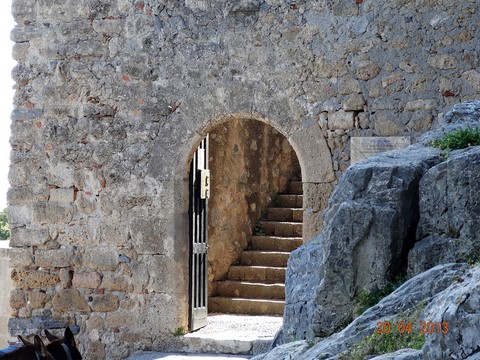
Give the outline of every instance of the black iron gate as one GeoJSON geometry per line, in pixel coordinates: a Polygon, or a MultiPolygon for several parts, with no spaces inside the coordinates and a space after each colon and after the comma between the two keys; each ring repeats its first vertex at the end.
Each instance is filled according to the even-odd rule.
{"type": "Polygon", "coordinates": [[[207,218],[208,212],[208,200],[210,189],[210,176],[208,168],[208,136],[203,139],[193,157],[190,168],[190,185],[189,218],[190,256],[190,311],[189,328],[191,332],[207,325],[208,274],[207,270],[208,226],[207,218]]]}

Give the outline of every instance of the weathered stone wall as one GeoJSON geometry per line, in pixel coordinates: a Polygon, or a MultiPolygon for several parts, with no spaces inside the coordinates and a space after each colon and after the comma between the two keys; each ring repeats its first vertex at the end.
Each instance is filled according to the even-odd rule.
{"type": "Polygon", "coordinates": [[[213,281],[217,281],[223,278],[232,263],[238,259],[244,249],[248,247],[256,222],[265,214],[265,210],[276,194],[285,190],[288,180],[300,180],[300,167],[294,151],[285,137],[269,125],[258,121],[251,121],[242,119],[229,121],[214,128],[210,133],[210,142],[211,196],[209,200],[209,251],[208,255],[209,269],[209,293],[214,295],[213,281]]]}
{"type": "Polygon", "coordinates": [[[9,249],[2,243],[9,243],[4,241],[0,241],[0,311],[0,349],[8,346],[7,340],[12,339],[8,332],[8,321],[11,316],[12,310],[10,306],[10,292],[13,288],[13,283],[10,278],[9,254],[8,256],[9,249]]]}
{"type": "Polygon", "coordinates": [[[321,211],[334,183],[349,164],[349,137],[369,135],[413,135],[428,128],[448,105],[477,96],[480,89],[478,66],[479,13],[477,0],[464,0],[455,2],[388,0],[368,1],[317,1],[243,0],[235,2],[193,0],[179,1],[14,0],[12,10],[17,26],[12,30],[13,56],[19,62],[12,74],[17,85],[12,118],[9,219],[12,230],[12,260],[16,290],[11,294],[19,316],[10,323],[20,333],[33,323],[41,329],[44,319],[54,318],[78,327],[85,358],[119,358],[140,348],[155,348],[169,332],[187,324],[188,294],[187,185],[189,160],[200,139],[218,124],[240,117],[263,121],[280,131],[294,148],[301,166],[305,198],[304,235],[307,239],[318,233],[322,220],[321,211]],[[24,301],[33,295],[35,302],[24,301]]]}

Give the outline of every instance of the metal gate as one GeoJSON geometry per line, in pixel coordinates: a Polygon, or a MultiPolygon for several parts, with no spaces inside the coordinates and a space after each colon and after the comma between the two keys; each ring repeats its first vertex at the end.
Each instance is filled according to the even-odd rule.
{"type": "Polygon", "coordinates": [[[208,168],[208,134],[201,142],[191,162],[189,180],[190,187],[189,216],[190,262],[190,309],[189,330],[192,331],[199,329],[207,324],[208,301],[208,274],[207,269],[208,233],[208,223],[207,219],[208,211],[208,200],[210,189],[210,174],[208,168]]]}

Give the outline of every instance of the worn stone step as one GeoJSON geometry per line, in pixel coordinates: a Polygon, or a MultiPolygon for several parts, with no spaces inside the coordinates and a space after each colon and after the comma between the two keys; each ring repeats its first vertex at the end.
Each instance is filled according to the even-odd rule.
{"type": "Polygon", "coordinates": [[[212,312],[238,314],[265,315],[283,315],[284,307],[284,301],[278,300],[256,299],[230,298],[228,297],[212,297],[208,299],[208,311],[212,312]]]}
{"type": "Polygon", "coordinates": [[[243,252],[240,258],[240,264],[250,266],[264,266],[283,267],[287,267],[288,258],[290,254],[289,252],[270,251],[248,250],[243,252]]]}
{"type": "Polygon", "coordinates": [[[299,208],[281,208],[275,207],[277,208],[268,208],[266,214],[266,220],[273,221],[278,221],[303,222],[303,209],[299,208]]]}
{"type": "Polygon", "coordinates": [[[275,199],[271,207],[295,208],[302,208],[303,206],[303,195],[287,194],[279,194],[275,199]]]}
{"type": "Polygon", "coordinates": [[[246,266],[238,265],[236,266],[231,266],[227,274],[227,279],[230,280],[249,281],[253,282],[276,283],[284,283],[285,279],[286,267],[277,267],[255,266],[246,266]]]}
{"type": "Polygon", "coordinates": [[[263,231],[265,235],[270,235],[290,237],[302,237],[302,230],[303,224],[299,222],[294,222],[272,221],[262,221],[261,223],[263,231]]]}
{"type": "Polygon", "coordinates": [[[251,249],[254,250],[279,251],[285,252],[289,252],[294,250],[303,244],[303,241],[301,237],[288,237],[266,236],[251,236],[251,249]]]}
{"type": "Polygon", "coordinates": [[[303,183],[300,181],[291,181],[293,182],[289,182],[287,186],[286,193],[291,194],[303,195],[303,183]]]}
{"type": "Polygon", "coordinates": [[[227,281],[218,281],[217,288],[217,295],[221,297],[234,297],[238,298],[261,299],[269,299],[284,300],[285,296],[285,285],[277,283],[272,284],[238,281],[227,281]]]}

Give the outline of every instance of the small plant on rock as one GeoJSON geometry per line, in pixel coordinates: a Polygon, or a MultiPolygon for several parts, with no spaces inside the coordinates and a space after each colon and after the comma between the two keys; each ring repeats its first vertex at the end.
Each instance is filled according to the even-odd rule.
{"type": "Polygon", "coordinates": [[[183,326],[178,328],[173,332],[172,331],[172,335],[175,336],[182,336],[186,334],[186,331],[184,327],[183,326]]]}
{"type": "Polygon", "coordinates": [[[270,206],[273,207],[280,207],[280,199],[278,195],[279,194],[275,194],[270,197],[271,199],[271,201],[270,206]]]}
{"type": "Polygon", "coordinates": [[[416,307],[393,318],[389,323],[389,327],[377,327],[373,334],[362,339],[363,340],[338,356],[340,360],[363,360],[371,357],[394,352],[401,349],[409,348],[419,350],[422,348],[425,342],[425,335],[422,335],[417,327],[419,323],[421,313],[425,307],[425,303],[419,303],[416,307]]]}
{"type": "Polygon", "coordinates": [[[254,226],[254,235],[260,236],[264,236],[265,235],[265,231],[262,223],[261,220],[257,220],[254,226]]]}
{"type": "Polygon", "coordinates": [[[475,128],[467,127],[462,129],[458,129],[446,134],[445,135],[434,140],[431,144],[434,147],[439,148],[443,150],[451,150],[467,148],[467,147],[480,145],[480,128],[476,127],[475,128]]]}
{"type": "Polygon", "coordinates": [[[391,332],[387,334],[379,334],[375,333],[363,339],[360,344],[356,344],[352,349],[339,356],[341,360],[363,360],[368,356],[385,354],[394,352],[401,349],[407,348],[419,350],[422,348],[425,342],[425,336],[417,333],[406,333],[400,334],[397,332],[391,332]]]}
{"type": "Polygon", "coordinates": [[[397,289],[400,285],[404,283],[406,279],[404,276],[399,276],[392,282],[388,283],[385,287],[369,292],[363,290],[358,293],[355,303],[356,310],[354,312],[356,317],[360,315],[369,308],[375,305],[382,299],[397,289]]]}

